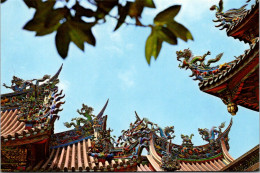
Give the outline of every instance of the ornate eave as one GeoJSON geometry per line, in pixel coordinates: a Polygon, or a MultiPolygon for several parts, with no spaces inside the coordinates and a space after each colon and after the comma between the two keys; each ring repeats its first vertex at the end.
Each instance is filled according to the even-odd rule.
{"type": "Polygon", "coordinates": [[[178,66],[183,69],[190,69],[192,73],[191,77],[195,76],[194,80],[200,80],[199,86],[200,90],[207,93],[220,98],[227,106],[228,112],[235,116],[238,109],[237,105],[256,111],[259,111],[259,1],[257,0],[250,10],[246,10],[245,8],[247,4],[237,9],[233,9],[223,12],[223,0],[219,0],[219,5],[213,5],[209,10],[216,10],[216,20],[212,21],[221,23],[215,27],[222,27],[221,30],[226,28],[228,35],[239,39],[249,43],[250,48],[244,51],[245,53],[237,57],[233,60],[227,63],[211,66],[211,63],[214,63],[220,60],[223,54],[222,52],[213,59],[209,59],[206,65],[205,57],[211,54],[209,51],[202,56],[193,56],[191,50],[187,49],[176,52],[178,61],[183,62],[178,66]]]}
{"type": "Polygon", "coordinates": [[[259,158],[259,145],[257,145],[249,151],[244,154],[237,159],[235,160],[230,164],[222,168],[220,171],[224,171],[235,172],[239,171],[240,172],[244,171],[248,172],[255,171],[259,171],[259,165],[260,167],[259,158]]]}
{"type": "MultiPolygon", "coordinates": [[[[256,43],[251,45],[249,50],[246,50],[244,54],[233,61],[231,61],[235,63],[232,63],[230,67],[226,70],[216,74],[211,78],[204,80],[199,83],[200,90],[205,91],[211,90],[212,89],[216,87],[221,85],[231,79],[234,75],[239,73],[242,70],[252,64],[253,68],[252,69],[256,68],[257,65],[258,67],[259,57],[259,40],[260,39],[256,40],[256,43]]],[[[246,76],[244,75],[245,76],[240,76],[242,77],[246,76]]],[[[247,72],[249,70],[248,68],[247,72]]]]}
{"type": "MultiPolygon", "coordinates": [[[[110,140],[105,142],[107,143],[102,143],[103,139],[110,139],[110,134],[111,130],[106,128],[107,115],[103,115],[108,103],[108,99],[105,105],[97,116],[93,115],[93,119],[87,119],[87,115],[92,115],[93,108],[83,104],[83,109],[76,111],[83,116],[88,120],[84,121],[78,117],[72,120],[80,120],[76,124],[72,122],[71,123],[65,123],[67,127],[75,126],[74,129],[63,132],[52,134],[50,142],[50,155],[46,158],[37,162],[37,163],[26,168],[26,171],[46,171],[50,172],[57,171],[102,171],[137,171],[137,162],[125,155],[126,154],[121,155],[118,153],[123,153],[123,148],[119,147],[112,147],[107,150],[106,145],[108,143],[113,145],[110,140]],[[91,122],[91,129],[87,128],[88,127],[87,122],[91,122]],[[83,125],[79,124],[83,122],[83,125]]],[[[139,169],[150,170],[146,165],[140,165],[139,169]]]]}
{"type": "Polygon", "coordinates": [[[48,74],[41,79],[38,80],[36,79],[30,81],[30,89],[26,88],[28,84],[23,79],[15,78],[23,83],[19,85],[17,84],[19,91],[13,84],[13,80],[11,87],[5,86],[14,90],[14,92],[1,95],[1,146],[14,146],[34,143],[48,139],[53,132],[54,126],[54,122],[58,117],[57,113],[62,110],[58,108],[65,103],[60,101],[65,95],[61,96],[62,92],[58,93],[58,88],[57,86],[59,73],[61,72],[62,66],[61,66],[55,75],[51,79],[48,74]],[[36,85],[31,82],[35,80],[37,80],[36,85]],[[23,87],[19,88],[22,84],[26,84],[23,87]],[[44,82],[43,84],[39,85],[39,82],[44,82]],[[53,84],[53,88],[49,86],[53,84]],[[52,92],[52,96],[50,96],[50,92],[52,92]],[[46,82],[47,79],[49,79],[47,83],[46,82]]]}
{"type": "Polygon", "coordinates": [[[221,0],[220,1],[218,6],[215,5],[211,7],[217,7],[210,10],[216,10],[216,20],[212,20],[215,22],[219,22],[221,23],[215,26],[217,27],[221,27],[220,30],[226,29],[227,35],[244,42],[250,44],[254,43],[254,41],[255,37],[259,37],[259,0],[256,0],[254,4],[251,7],[251,9],[247,10],[245,8],[248,4],[245,5],[238,9],[232,9],[225,12],[221,11],[223,10],[223,1],[221,0]]]}
{"type": "Polygon", "coordinates": [[[252,5],[250,10],[249,10],[241,17],[229,27],[226,31],[227,31],[227,35],[230,36],[235,37],[233,38],[238,39],[241,41],[245,41],[243,42],[252,44],[252,39],[254,39],[254,36],[259,36],[258,34],[259,26],[259,22],[255,22],[258,21],[259,21],[259,2],[260,1],[256,0],[256,3],[252,5]],[[250,36],[253,35],[253,37],[250,36]]]}
{"type": "MultiPolygon", "coordinates": [[[[9,93],[1,94],[1,100],[5,100],[3,99],[7,98],[14,96],[17,96],[28,93],[29,92],[33,91],[33,88],[28,88],[30,89],[25,89],[22,91],[17,91],[9,93]]],[[[51,82],[57,80],[62,69],[63,65],[63,63],[58,70],[49,80],[51,82]]],[[[43,84],[39,85],[39,87],[40,87],[44,85],[44,82],[43,84]]],[[[1,104],[4,103],[6,102],[1,102],[1,104]]],[[[1,110],[3,109],[1,106],[1,110]]]]}
{"type": "Polygon", "coordinates": [[[227,71],[222,71],[214,76],[213,78],[203,81],[199,84],[200,90],[209,94],[219,97],[228,101],[225,97],[229,95],[231,101],[239,105],[255,111],[259,111],[259,98],[256,96],[260,93],[257,92],[259,88],[259,40],[255,40],[257,41],[251,46],[249,50],[245,51],[245,54],[235,61],[227,71]],[[242,95],[248,95],[247,97],[243,97],[242,95]]]}
{"type": "MultiPolygon", "coordinates": [[[[209,156],[205,158],[199,159],[193,159],[177,158],[177,159],[180,164],[180,169],[176,171],[218,171],[233,161],[233,158],[229,155],[228,151],[229,149],[228,140],[228,134],[232,125],[232,118],[229,125],[226,129],[222,134],[220,134],[216,140],[216,142],[219,146],[220,152],[212,156],[209,156]]],[[[153,139],[151,139],[150,142],[150,153],[147,157],[150,163],[156,171],[164,171],[161,167],[162,163],[162,158],[161,154],[157,152],[156,148],[156,144],[155,144],[153,139]]],[[[194,146],[193,149],[196,148],[209,148],[210,144],[209,143],[204,145],[198,146],[194,146]]],[[[181,147],[181,145],[173,144],[170,143],[170,148],[175,147],[181,147]]],[[[160,137],[156,136],[157,140],[159,137],[161,140],[165,140],[160,137]]],[[[174,152],[170,150],[171,153],[174,154],[174,152]]]]}

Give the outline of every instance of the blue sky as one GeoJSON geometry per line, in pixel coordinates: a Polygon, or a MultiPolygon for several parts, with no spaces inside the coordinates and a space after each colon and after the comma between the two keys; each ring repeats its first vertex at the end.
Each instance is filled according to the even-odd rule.
{"type": "MultiPolygon", "coordinates": [[[[157,61],[152,60],[149,67],[144,56],[145,41],[150,33],[150,28],[143,28],[123,25],[118,31],[112,32],[117,22],[110,18],[106,24],[93,27],[93,31],[97,41],[96,48],[85,44],[85,53],[71,43],[67,59],[62,61],[55,48],[54,34],[42,37],[35,37],[33,32],[22,30],[23,25],[34,15],[34,10],[27,8],[20,0],[9,0],[1,6],[1,84],[5,83],[9,85],[13,75],[26,79],[40,78],[45,74],[54,75],[63,62],[63,69],[60,75],[60,88],[64,89],[66,103],[63,106],[64,110],[60,113],[60,118],[55,125],[55,133],[67,130],[63,123],[78,115],[76,110],[81,108],[82,103],[93,106],[95,115],[100,111],[108,98],[110,99],[106,112],[108,116],[108,126],[114,129],[113,134],[118,136],[123,129],[128,129],[130,123],[136,119],[133,111],[137,111],[140,117],[145,117],[163,127],[174,125],[176,138],[172,141],[178,144],[182,142],[180,135],[194,133],[193,141],[194,145],[201,145],[206,143],[199,135],[197,129],[218,126],[223,122],[229,123],[231,116],[227,111],[226,107],[220,99],[199,91],[198,81],[193,81],[189,76],[192,72],[177,68],[179,63],[176,59],[175,51],[190,48],[195,55],[201,55],[210,50],[212,54],[208,57],[215,57],[218,53],[225,52],[220,63],[229,62],[244,52],[249,46],[239,41],[227,36],[225,31],[221,31],[214,27],[215,23],[211,21],[216,16],[208,8],[219,1],[214,0],[207,0],[155,1],[157,10],[145,9],[142,21],[145,25],[151,23],[154,15],[170,5],[179,4],[183,6],[175,19],[188,28],[194,37],[194,41],[184,42],[180,40],[177,46],[172,46],[164,43],[157,61]]],[[[233,126],[230,133],[230,153],[235,159],[259,143],[259,113],[240,107],[239,111],[233,119],[233,126]]],[[[241,7],[247,0],[224,0],[224,10],[241,7]]],[[[1,86],[1,93],[11,92],[1,86]]]]}

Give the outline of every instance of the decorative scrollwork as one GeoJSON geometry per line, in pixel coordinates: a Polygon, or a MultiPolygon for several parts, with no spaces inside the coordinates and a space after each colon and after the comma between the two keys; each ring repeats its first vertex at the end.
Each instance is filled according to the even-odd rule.
{"type": "Polygon", "coordinates": [[[206,56],[210,55],[210,53],[209,51],[205,54],[202,56],[194,56],[192,55],[192,51],[189,49],[185,49],[182,51],[176,51],[178,61],[182,62],[183,63],[178,66],[182,69],[189,69],[192,71],[192,75],[189,76],[191,77],[195,76],[194,80],[198,80],[202,81],[211,78],[219,72],[221,71],[225,71],[232,66],[230,65],[234,63],[234,62],[225,63],[223,64],[211,67],[211,64],[219,61],[223,55],[223,53],[218,54],[215,59],[209,59],[205,65],[205,60],[206,56]],[[183,60],[180,59],[184,58],[183,59],[183,60]]]}

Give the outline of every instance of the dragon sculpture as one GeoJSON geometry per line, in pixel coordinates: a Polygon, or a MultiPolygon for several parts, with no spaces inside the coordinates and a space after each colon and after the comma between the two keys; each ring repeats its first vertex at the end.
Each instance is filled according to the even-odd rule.
{"type": "Polygon", "coordinates": [[[50,79],[50,75],[44,75],[42,79],[36,79],[28,80],[24,80],[15,76],[13,76],[13,79],[11,81],[11,86],[7,86],[4,82],[3,85],[4,87],[9,88],[16,92],[24,91],[29,86],[31,88],[35,88],[35,86],[39,86],[40,81],[41,82],[44,82],[45,80],[50,79]],[[36,84],[33,84],[33,81],[36,81],[36,84]]]}
{"type": "Polygon", "coordinates": [[[173,135],[174,131],[174,126],[168,126],[163,129],[162,128],[157,126],[157,128],[153,131],[159,131],[161,137],[167,139],[174,139],[175,137],[175,135],[173,135]]]}
{"type": "Polygon", "coordinates": [[[106,130],[105,121],[106,123],[107,116],[103,116],[108,100],[107,102],[101,111],[97,116],[92,114],[94,110],[93,108],[87,105],[83,104],[82,103],[82,108],[77,110],[78,113],[84,117],[79,117],[73,118],[70,120],[75,122],[65,122],[64,124],[68,129],[72,126],[75,126],[74,127],[77,132],[81,132],[81,135],[86,136],[91,136],[92,138],[91,151],[90,149],[89,155],[96,156],[102,158],[110,159],[113,158],[113,153],[108,156],[104,156],[103,157],[104,153],[109,153],[114,147],[115,139],[111,135],[112,130],[110,129],[106,130]]]}
{"type": "Polygon", "coordinates": [[[70,119],[72,120],[70,121],[76,121],[74,122],[65,122],[64,124],[67,128],[71,128],[69,127],[74,126],[76,128],[80,127],[82,122],[83,125],[84,123],[84,125],[87,129],[92,128],[93,122],[92,118],[93,116],[95,120],[96,118],[96,116],[91,113],[95,110],[93,108],[88,106],[84,104],[82,104],[82,107],[80,111],[79,112],[79,108],[77,111],[78,113],[84,117],[85,118],[79,117],[70,119]]]}
{"type": "Polygon", "coordinates": [[[223,0],[220,0],[218,5],[214,5],[209,9],[213,11],[216,10],[216,20],[212,20],[215,22],[220,22],[220,24],[215,26],[218,27],[222,26],[223,27],[219,29],[222,30],[225,28],[228,28],[237,21],[246,13],[246,9],[244,8],[248,5],[246,4],[241,7],[237,9],[231,9],[225,12],[223,12],[224,8],[223,7],[223,0]]]}
{"type": "Polygon", "coordinates": [[[16,77],[13,77],[12,84],[17,84],[10,87],[16,91],[23,91],[26,87],[28,83],[33,90],[28,90],[24,93],[16,95],[12,97],[12,101],[16,103],[20,108],[18,115],[18,121],[25,122],[27,126],[33,127],[40,124],[43,126],[47,125],[51,121],[53,117],[60,117],[56,114],[61,111],[60,106],[66,102],[60,101],[65,97],[65,93],[62,97],[62,90],[58,94],[58,87],[55,85],[60,81],[56,78],[49,79],[51,77],[48,75],[44,75],[43,78],[30,80],[25,81],[16,77]],[[46,82],[40,85],[38,84],[47,80],[50,79],[46,82]],[[37,81],[34,85],[32,81],[37,81]]]}
{"type": "Polygon", "coordinates": [[[161,139],[165,142],[168,140],[172,139],[176,136],[173,135],[174,131],[174,126],[170,126],[163,129],[156,124],[153,123],[146,118],[141,119],[135,111],[136,116],[136,120],[134,123],[130,123],[130,126],[128,130],[122,130],[122,135],[118,137],[117,141],[116,146],[119,146],[123,147],[123,151],[125,155],[130,155],[134,158],[137,158],[137,162],[140,163],[141,161],[141,154],[143,149],[145,149],[149,152],[149,145],[151,137],[151,135],[156,135],[157,131],[159,134],[161,139]]]}
{"type": "Polygon", "coordinates": [[[125,131],[125,130],[122,131],[122,135],[118,137],[117,144],[118,147],[119,143],[122,147],[123,145],[123,150],[125,154],[132,154],[133,157],[137,157],[137,158],[140,162],[141,157],[141,153],[144,148],[146,148],[148,151],[148,143],[150,139],[149,134],[150,136],[151,131],[152,130],[148,128],[148,124],[145,122],[150,122],[146,119],[144,122],[144,119],[141,120],[137,115],[137,118],[133,125],[131,122],[129,129],[125,131]]]}
{"type": "Polygon", "coordinates": [[[211,144],[213,144],[215,142],[216,136],[217,135],[218,135],[222,133],[221,129],[225,127],[225,122],[223,122],[218,128],[218,129],[217,131],[216,126],[214,126],[210,129],[212,130],[208,130],[207,128],[201,129],[202,128],[198,128],[199,133],[202,137],[203,140],[207,141],[211,144]]]}
{"type": "Polygon", "coordinates": [[[191,140],[194,135],[194,134],[189,135],[191,136],[181,134],[181,138],[183,139],[182,145],[193,145],[191,141],[191,140]]]}
{"type": "Polygon", "coordinates": [[[3,85],[4,87],[9,88],[16,92],[22,91],[26,89],[27,86],[31,86],[32,85],[32,81],[36,80],[35,79],[31,80],[26,80],[26,81],[22,79],[15,76],[13,76],[13,78],[11,82],[12,84],[11,86],[7,86],[4,82],[3,85]]]}
{"type": "MultiPolygon", "coordinates": [[[[110,128],[107,130],[103,130],[99,131],[99,135],[97,137],[93,139],[92,150],[91,148],[92,153],[99,153],[98,156],[102,156],[102,153],[109,153],[114,147],[115,140],[111,135],[112,130],[110,128]]],[[[112,156],[114,155],[110,154],[111,157],[114,157],[112,156]]]]}
{"type": "MultiPolygon", "coordinates": [[[[174,126],[168,126],[163,129],[156,124],[148,120],[150,119],[147,118],[143,118],[144,123],[151,126],[150,129],[152,130],[150,131],[157,132],[159,131],[159,133],[162,138],[169,139],[174,139],[175,135],[173,135],[174,131],[174,126]]],[[[141,120],[136,112],[135,112],[137,120],[139,121],[141,120]]]]}
{"type": "Polygon", "coordinates": [[[180,169],[181,168],[180,163],[177,159],[176,155],[172,155],[174,154],[170,152],[170,143],[167,143],[166,146],[166,150],[162,152],[162,158],[161,162],[162,160],[161,166],[164,170],[165,171],[169,172],[168,171],[172,172],[180,169]]]}
{"type": "Polygon", "coordinates": [[[183,63],[178,66],[182,69],[189,69],[192,71],[192,75],[189,76],[191,77],[195,76],[194,80],[199,80],[201,81],[209,78],[215,76],[213,75],[217,73],[220,71],[225,71],[226,69],[231,67],[231,63],[233,62],[227,63],[226,63],[212,67],[210,66],[211,64],[219,61],[223,55],[223,53],[218,54],[215,59],[209,59],[205,65],[205,61],[204,63],[206,56],[207,56],[211,54],[209,51],[205,54],[202,56],[194,56],[192,55],[192,51],[188,48],[189,49],[185,49],[182,51],[176,51],[178,61],[182,62],[183,63]],[[182,57],[184,59],[181,61],[182,57]]]}
{"type": "Polygon", "coordinates": [[[81,115],[82,115],[86,118],[87,118],[88,121],[92,120],[93,119],[91,118],[96,116],[91,113],[95,110],[93,108],[88,106],[84,104],[82,104],[82,107],[80,111],[79,110],[78,108],[77,112],[81,115]]]}

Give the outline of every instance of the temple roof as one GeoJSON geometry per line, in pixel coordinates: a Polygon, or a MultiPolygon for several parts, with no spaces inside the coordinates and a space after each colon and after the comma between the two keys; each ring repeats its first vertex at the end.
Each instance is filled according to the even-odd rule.
{"type": "Polygon", "coordinates": [[[4,86],[13,90],[13,92],[11,93],[1,95],[1,144],[10,146],[13,145],[20,145],[37,142],[44,139],[49,138],[53,129],[54,124],[55,120],[60,116],[56,115],[61,111],[60,106],[65,103],[61,101],[65,96],[64,94],[62,97],[62,91],[58,93],[58,87],[55,85],[59,82],[58,77],[61,70],[63,66],[61,66],[57,73],[52,77],[45,75],[42,79],[24,80],[14,76],[12,82],[12,84],[9,88],[5,83],[4,86]],[[33,81],[37,81],[34,84],[33,81]]]}
{"type": "Polygon", "coordinates": [[[255,171],[259,171],[259,165],[260,167],[259,158],[259,145],[256,145],[256,146],[235,160],[235,161],[228,165],[222,168],[220,171],[224,171],[235,172],[239,171],[240,172],[244,171],[248,172],[255,171]],[[243,164],[246,163],[248,164],[243,164]]]}
{"type": "Polygon", "coordinates": [[[140,164],[140,166],[137,166],[137,172],[150,172],[154,170],[146,165],[140,164]]]}
{"type": "Polygon", "coordinates": [[[225,82],[231,78],[236,74],[240,72],[248,64],[252,62],[250,61],[257,61],[258,57],[259,49],[258,51],[259,43],[259,39],[257,39],[255,44],[250,45],[250,49],[246,50],[244,54],[240,56],[236,59],[228,63],[231,66],[228,66],[225,70],[221,71],[218,72],[220,73],[216,73],[211,77],[201,81],[199,84],[200,89],[203,90],[208,90],[220,84],[225,82]]]}
{"type": "Polygon", "coordinates": [[[1,144],[4,145],[21,145],[23,144],[36,142],[44,139],[48,136],[44,136],[37,139],[33,139],[34,137],[38,137],[44,135],[46,135],[47,126],[38,125],[33,128],[29,129],[26,129],[26,126],[24,122],[21,122],[17,120],[17,116],[18,110],[16,109],[17,110],[6,111],[2,114],[1,119],[1,139],[4,143],[1,144]],[[15,141],[15,142],[12,141],[16,140],[15,141]]]}
{"type": "Polygon", "coordinates": [[[238,9],[232,9],[222,13],[223,7],[223,0],[219,0],[219,5],[213,5],[210,10],[217,10],[216,15],[217,19],[213,22],[221,22],[217,27],[223,26],[221,29],[227,28],[228,35],[246,41],[244,42],[250,43],[250,48],[244,51],[245,53],[226,63],[215,65],[210,65],[219,61],[223,55],[223,53],[221,53],[214,58],[210,59],[205,63],[206,56],[211,55],[209,51],[202,56],[193,56],[191,50],[185,49],[182,51],[177,51],[177,60],[182,63],[178,67],[185,69],[190,69],[192,73],[191,77],[195,77],[194,80],[199,80],[199,86],[200,90],[207,93],[215,96],[221,98],[223,102],[227,105],[228,112],[235,115],[238,110],[237,105],[256,111],[259,111],[259,4],[258,0],[252,6],[250,10],[245,9],[246,5],[245,5],[238,9]]]}
{"type": "Polygon", "coordinates": [[[74,129],[54,134],[53,135],[54,124],[61,106],[64,102],[61,101],[65,95],[58,91],[57,82],[62,66],[53,77],[46,75],[41,79],[35,79],[27,81],[14,77],[10,87],[14,92],[0,96],[3,98],[1,115],[1,142],[2,146],[14,146],[28,144],[44,144],[46,152],[44,157],[39,157],[26,168],[27,171],[137,171],[173,171],[177,170],[184,171],[217,171],[234,160],[229,154],[228,134],[232,125],[232,118],[225,132],[221,130],[226,126],[223,122],[218,128],[214,126],[210,129],[198,129],[199,133],[207,143],[200,146],[193,146],[192,139],[192,135],[181,135],[183,140],[182,144],[176,144],[171,142],[174,138],[174,126],[168,126],[163,128],[145,118],[140,118],[136,112],[136,121],[130,124],[129,129],[123,130],[117,141],[111,135],[112,130],[106,128],[107,115],[104,115],[109,99],[105,104],[99,114],[96,116],[92,114],[93,108],[83,104],[81,109],[76,111],[83,117],[72,118],[70,122],[65,122],[64,125],[69,128],[74,125],[74,129]],[[149,151],[147,156],[142,155],[143,148],[149,151]],[[32,81],[36,81],[35,85],[32,81]]]}
{"type": "Polygon", "coordinates": [[[256,0],[249,10],[244,9],[247,5],[247,4],[238,9],[232,9],[225,12],[218,12],[217,10],[216,14],[217,20],[212,20],[215,22],[219,22],[221,23],[215,27],[222,27],[221,30],[226,28],[227,35],[235,38],[250,44],[254,42],[253,40],[255,35],[258,36],[259,24],[259,23],[255,21],[259,21],[259,0],[256,0]],[[254,35],[253,37],[250,35],[254,35]]]}
{"type": "Polygon", "coordinates": [[[104,116],[104,112],[107,106],[109,100],[108,99],[105,105],[97,116],[90,114],[94,109],[84,104],[82,105],[82,109],[77,111],[79,114],[84,116],[85,118],[78,117],[72,119],[72,121],[76,120],[76,125],[74,122],[68,123],[63,123],[68,127],[74,126],[75,128],[67,131],[54,134],[51,135],[50,146],[51,153],[49,157],[40,161],[32,167],[27,168],[27,171],[87,171],[91,170],[100,171],[119,171],[131,169],[136,169],[136,164],[131,160],[127,159],[124,155],[120,155],[122,152],[122,147],[114,148],[110,140],[110,129],[107,130],[106,127],[107,115],[104,116]]]}
{"type": "Polygon", "coordinates": [[[71,122],[65,122],[64,125],[69,128],[73,126],[74,126],[74,129],[57,133],[51,135],[51,148],[58,148],[70,145],[84,140],[85,139],[92,139],[95,134],[95,129],[99,131],[106,131],[107,115],[104,115],[104,113],[108,104],[109,100],[109,98],[101,110],[97,115],[97,116],[90,114],[93,110],[93,108],[88,106],[82,103],[82,107],[80,111],[79,110],[77,111],[80,115],[84,116],[82,117],[72,118],[71,122]]]}
{"type": "Polygon", "coordinates": [[[225,104],[228,104],[228,100],[227,96],[231,97],[231,101],[239,105],[255,111],[259,111],[259,101],[258,94],[257,90],[259,89],[259,38],[254,43],[250,45],[250,49],[245,51],[245,54],[240,56],[235,60],[227,64],[231,64],[225,71],[221,71],[213,76],[214,77],[201,81],[199,84],[200,90],[213,95],[221,98],[225,104]],[[232,93],[229,94],[222,91],[224,91],[232,93]]]}
{"type": "MultiPolygon", "coordinates": [[[[141,119],[136,113],[136,120],[134,124],[130,123],[130,129],[122,131],[122,137],[121,135],[116,143],[123,145],[123,150],[125,154],[132,153],[130,158],[135,158],[139,159],[142,149],[146,148],[150,153],[146,156],[149,162],[152,166],[151,170],[158,171],[164,171],[166,170],[171,171],[175,170],[188,171],[188,170],[197,171],[201,170],[208,171],[217,171],[234,160],[228,152],[229,148],[228,140],[229,141],[228,135],[232,124],[232,118],[227,128],[222,133],[222,127],[223,129],[226,123],[222,123],[218,128],[214,127],[210,130],[206,129],[198,129],[199,132],[203,139],[209,143],[199,146],[194,146],[191,140],[193,135],[181,135],[183,141],[182,145],[170,142],[175,138],[174,131],[174,126],[167,127],[163,129],[156,124],[150,121],[146,118],[141,119]],[[120,142],[122,139],[123,143],[120,142]]],[[[139,165],[138,170],[140,171],[145,170],[139,165]]]]}
{"type": "Polygon", "coordinates": [[[108,161],[103,159],[98,159],[89,155],[90,151],[91,153],[92,143],[91,139],[84,139],[84,140],[80,142],[74,143],[70,145],[58,148],[55,148],[51,149],[51,152],[50,157],[37,163],[34,167],[31,167],[27,168],[27,171],[42,171],[46,172],[46,171],[50,172],[55,171],[90,171],[88,170],[102,171],[106,170],[107,171],[118,171],[123,170],[129,167],[135,166],[137,165],[132,162],[131,162],[127,159],[112,159],[108,161]]]}
{"type": "MultiPolygon", "coordinates": [[[[51,143],[50,156],[47,158],[39,161],[38,163],[31,167],[27,168],[27,171],[110,171],[125,171],[129,170],[146,171],[164,171],[166,167],[172,164],[173,158],[178,159],[173,163],[179,164],[178,171],[218,171],[234,160],[228,153],[228,134],[232,125],[232,119],[226,129],[222,133],[221,129],[225,126],[223,122],[220,126],[218,131],[214,126],[209,132],[207,129],[198,129],[202,136],[207,137],[207,134],[212,131],[217,137],[203,139],[209,142],[207,144],[199,146],[193,146],[190,138],[187,143],[187,138],[183,135],[183,143],[179,145],[170,142],[174,137],[173,132],[173,126],[167,127],[163,130],[155,124],[151,122],[146,118],[142,119],[136,114],[137,120],[133,124],[131,123],[129,130],[123,132],[123,136],[118,138],[128,142],[119,146],[113,147],[108,150],[103,149],[99,149],[99,138],[93,138],[94,133],[92,131],[92,135],[85,137],[82,129],[76,129],[52,135],[53,139],[59,143],[55,144],[51,143]],[[148,156],[141,156],[141,150],[139,150],[141,146],[146,146],[149,151],[148,156]],[[165,163],[165,152],[171,155],[169,162],[165,163]],[[144,164],[138,160],[145,157],[149,164],[144,164]],[[189,150],[193,151],[192,156],[191,154],[189,150]],[[151,124],[151,129],[147,126],[151,124]]],[[[120,140],[118,140],[116,144],[120,144],[120,140]]],[[[101,143],[105,146],[107,143],[101,143]]]]}

